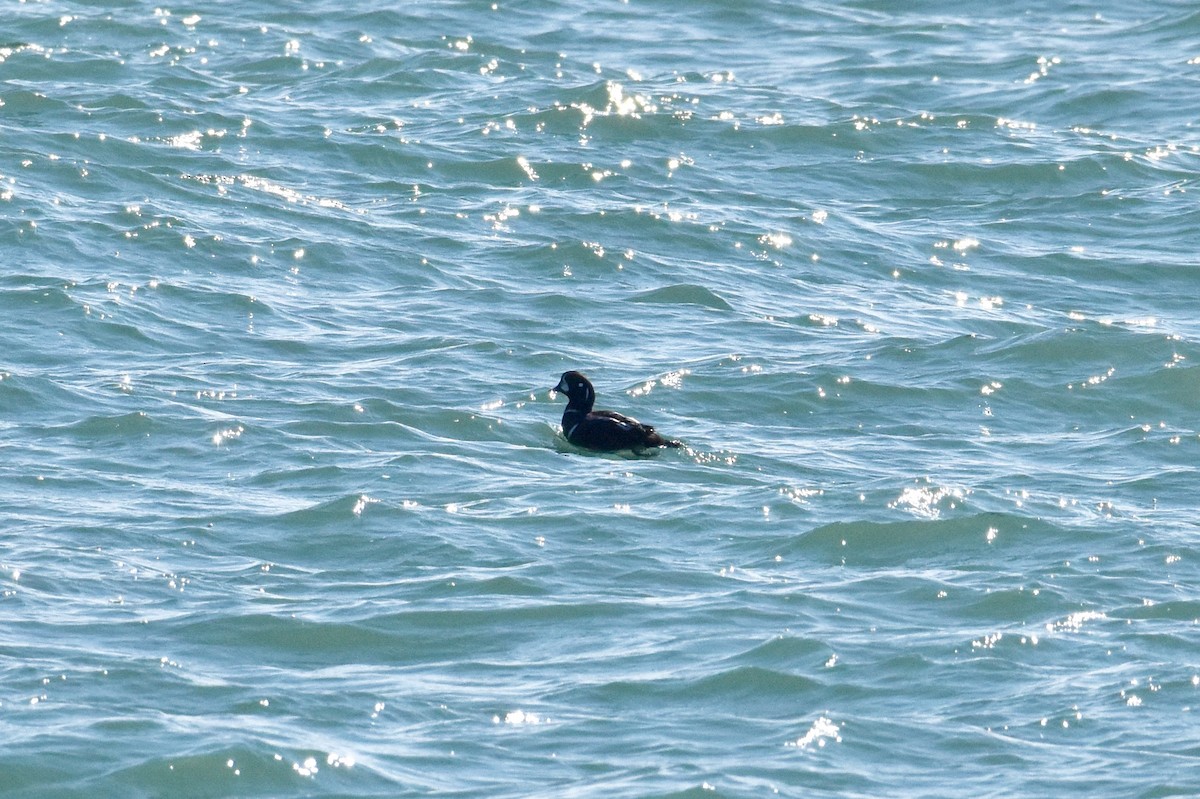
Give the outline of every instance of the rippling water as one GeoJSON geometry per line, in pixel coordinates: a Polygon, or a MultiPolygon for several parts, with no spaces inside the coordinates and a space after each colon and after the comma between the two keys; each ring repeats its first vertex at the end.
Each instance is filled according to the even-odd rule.
{"type": "Polygon", "coordinates": [[[133,1],[9,3],[0,22],[0,794],[13,797],[118,796],[1005,796],[1165,797],[1200,793],[1200,548],[1196,540],[1200,262],[1196,257],[1200,14],[1191,2],[1099,3],[663,2],[230,3],[172,8],[133,1]],[[688,448],[638,460],[577,452],[559,437],[563,401],[547,390],[570,367],[590,374],[605,405],[650,421],[688,448]]]}

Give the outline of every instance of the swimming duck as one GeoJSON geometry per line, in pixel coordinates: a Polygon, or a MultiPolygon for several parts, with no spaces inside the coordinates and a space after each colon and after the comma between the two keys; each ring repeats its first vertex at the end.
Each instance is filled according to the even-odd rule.
{"type": "Polygon", "coordinates": [[[562,418],[563,436],[572,444],[589,449],[603,451],[632,450],[637,451],[654,447],[682,447],[681,442],[664,438],[651,426],[619,413],[605,410],[593,410],[595,391],[589,379],[578,371],[566,371],[554,390],[567,395],[568,403],[562,418]]]}

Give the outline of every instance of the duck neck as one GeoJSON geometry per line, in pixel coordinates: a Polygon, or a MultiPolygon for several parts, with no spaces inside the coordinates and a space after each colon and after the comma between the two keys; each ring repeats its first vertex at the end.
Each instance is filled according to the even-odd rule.
{"type": "Polygon", "coordinates": [[[570,398],[562,418],[562,427],[564,435],[569,438],[575,428],[587,415],[590,411],[593,403],[591,397],[584,397],[570,398]]]}
{"type": "Polygon", "coordinates": [[[576,408],[568,407],[564,412],[562,419],[562,428],[564,437],[570,438],[575,429],[582,420],[586,417],[586,413],[576,408]]]}

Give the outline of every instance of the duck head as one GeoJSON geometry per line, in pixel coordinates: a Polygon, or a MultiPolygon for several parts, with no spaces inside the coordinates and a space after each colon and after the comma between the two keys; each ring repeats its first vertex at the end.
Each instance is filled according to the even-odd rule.
{"type": "Polygon", "coordinates": [[[586,376],[579,372],[574,370],[563,373],[558,384],[553,390],[567,395],[569,408],[576,408],[586,413],[592,409],[595,399],[595,394],[593,386],[586,376]]]}

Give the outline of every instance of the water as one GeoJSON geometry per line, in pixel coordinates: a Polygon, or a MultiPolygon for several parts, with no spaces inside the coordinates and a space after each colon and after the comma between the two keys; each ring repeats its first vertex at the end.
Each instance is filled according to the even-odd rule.
{"type": "Polygon", "coordinates": [[[0,18],[0,741],[0,796],[719,797],[1174,796],[1200,793],[1196,400],[1200,351],[1196,120],[1200,19],[1191,3],[996,3],[468,2],[346,5],[321,1],[188,6],[11,3],[0,18]],[[593,377],[603,405],[636,415],[689,446],[641,460],[576,452],[558,437],[563,400],[547,391],[569,367],[593,377]]]}

